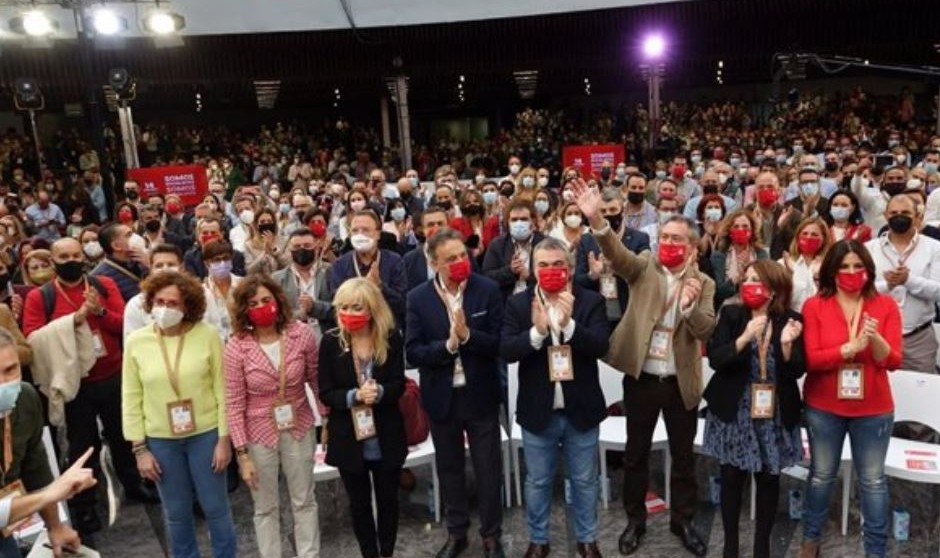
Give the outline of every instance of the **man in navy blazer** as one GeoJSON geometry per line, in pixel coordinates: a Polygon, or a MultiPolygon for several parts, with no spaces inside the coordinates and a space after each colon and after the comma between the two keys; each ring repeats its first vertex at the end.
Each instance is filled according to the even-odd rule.
{"type": "Polygon", "coordinates": [[[408,361],[419,368],[423,404],[430,418],[439,479],[441,483],[449,537],[436,556],[440,558],[455,558],[468,547],[467,534],[470,522],[464,463],[466,434],[477,483],[480,530],[486,558],[504,558],[500,539],[502,518],[500,427],[498,416],[501,389],[498,371],[499,334],[504,303],[497,284],[484,276],[472,273],[469,255],[459,232],[445,227],[427,240],[427,250],[437,277],[420,285],[409,293],[407,306],[406,353],[408,361]]]}
{"type": "MultiPolygon", "coordinates": [[[[575,274],[575,282],[582,287],[601,293],[605,298],[605,304],[608,319],[614,326],[618,323],[626,310],[629,300],[629,284],[604,266],[600,247],[592,234],[583,234],[579,244],[575,274]],[[616,298],[606,298],[610,294],[601,289],[601,278],[606,272],[610,274],[616,286],[616,298]]],[[[613,231],[618,231],[624,246],[636,255],[650,248],[650,238],[646,233],[626,226],[623,222],[623,202],[621,192],[613,187],[603,190],[600,211],[610,225],[613,231]]]]}
{"type": "Polygon", "coordinates": [[[531,202],[525,199],[517,198],[511,200],[505,211],[507,218],[509,232],[494,239],[486,249],[482,268],[483,273],[498,283],[504,298],[506,298],[528,286],[534,285],[535,281],[531,260],[532,248],[542,240],[543,236],[535,227],[535,210],[531,202]]]}
{"type": "MultiPolygon", "coordinates": [[[[429,264],[426,252],[426,241],[420,243],[415,249],[410,251],[403,257],[406,270],[409,291],[433,278],[434,273],[429,264]]],[[[421,231],[416,230],[416,235],[422,232],[425,239],[432,237],[437,230],[447,226],[448,219],[446,211],[438,206],[431,206],[421,214],[419,223],[421,231]]]]}
{"type": "Polygon", "coordinates": [[[610,329],[601,295],[570,283],[573,267],[572,257],[560,239],[548,238],[536,245],[533,254],[537,285],[514,295],[507,302],[501,335],[500,354],[508,362],[518,361],[519,389],[516,420],[523,429],[523,442],[527,473],[525,488],[526,510],[531,542],[525,556],[541,558],[549,554],[549,532],[554,474],[557,468],[557,448],[561,444],[565,462],[565,472],[570,488],[579,556],[601,557],[597,547],[598,451],[599,425],[606,416],[605,400],[599,383],[597,360],[607,355],[610,329]]]}

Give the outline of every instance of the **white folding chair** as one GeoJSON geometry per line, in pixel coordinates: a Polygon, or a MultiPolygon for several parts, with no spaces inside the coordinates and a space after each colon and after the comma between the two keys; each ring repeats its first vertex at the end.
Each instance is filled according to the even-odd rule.
{"type": "Polygon", "coordinates": [[[520,506],[522,503],[521,472],[521,464],[519,453],[522,447],[522,433],[521,426],[516,422],[517,399],[519,387],[518,368],[518,362],[508,363],[507,370],[507,395],[508,399],[507,404],[507,418],[510,429],[509,438],[511,459],[514,461],[512,466],[516,497],[516,501],[520,506]]]}

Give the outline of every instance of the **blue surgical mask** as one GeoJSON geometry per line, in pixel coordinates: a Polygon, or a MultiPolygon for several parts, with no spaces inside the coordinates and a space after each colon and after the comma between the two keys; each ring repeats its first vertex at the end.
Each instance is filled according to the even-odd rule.
{"type": "Polygon", "coordinates": [[[510,223],[510,236],[517,241],[525,241],[531,236],[531,223],[528,221],[515,221],[510,223]]]}
{"type": "Polygon", "coordinates": [[[819,193],[819,187],[818,183],[812,182],[801,183],[801,190],[805,196],[813,196],[819,193]]]}
{"type": "Polygon", "coordinates": [[[406,215],[406,210],[402,207],[396,207],[390,211],[390,215],[395,222],[400,222],[404,220],[406,215]]]}
{"type": "Polygon", "coordinates": [[[834,220],[839,221],[847,221],[851,214],[851,208],[839,206],[835,206],[830,208],[830,214],[834,220]]]}
{"type": "Polygon", "coordinates": [[[706,208],[704,211],[705,220],[709,222],[719,222],[722,218],[722,211],[720,208],[712,207],[710,208],[706,208]]]}
{"type": "Polygon", "coordinates": [[[741,159],[737,157],[733,157],[729,159],[729,162],[731,166],[737,168],[741,163],[741,159]]]}
{"type": "Polygon", "coordinates": [[[537,200],[534,202],[534,206],[539,216],[544,215],[548,212],[549,208],[549,202],[546,200],[537,200]]]}
{"type": "Polygon", "coordinates": [[[657,170],[655,173],[656,178],[661,180],[667,177],[667,172],[664,170],[657,170]]]}
{"type": "Polygon", "coordinates": [[[498,197],[498,193],[494,191],[486,191],[488,192],[483,192],[482,196],[484,201],[486,205],[491,205],[495,203],[498,197]]]}
{"type": "Polygon", "coordinates": [[[0,414],[5,414],[13,410],[15,406],[21,390],[21,380],[16,380],[0,384],[0,414]]]}
{"type": "Polygon", "coordinates": [[[661,211],[658,216],[660,224],[664,224],[671,218],[677,214],[672,211],[661,211]]]}
{"type": "Polygon", "coordinates": [[[232,268],[232,263],[229,259],[225,261],[215,262],[211,262],[208,267],[209,274],[215,278],[224,278],[230,275],[232,268]]]}
{"type": "Polygon", "coordinates": [[[413,189],[418,187],[419,181],[418,182],[418,177],[408,177],[410,182],[413,189]]]}
{"type": "Polygon", "coordinates": [[[279,210],[281,214],[287,214],[291,212],[292,207],[290,204],[286,203],[282,203],[280,204],[279,205],[279,210]]]}
{"type": "Polygon", "coordinates": [[[938,170],[938,164],[936,163],[929,162],[925,162],[923,166],[927,174],[932,174],[937,172],[938,170]]]}

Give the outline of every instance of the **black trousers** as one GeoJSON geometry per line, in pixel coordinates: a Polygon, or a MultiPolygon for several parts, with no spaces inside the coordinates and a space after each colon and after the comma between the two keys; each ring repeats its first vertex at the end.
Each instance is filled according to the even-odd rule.
{"type": "MultiPolygon", "coordinates": [[[[745,481],[752,473],[727,465],[721,465],[721,513],[724,531],[724,558],[737,558],[739,554],[739,520],[745,481]]],[[[754,474],[756,486],[756,499],[755,530],[753,548],[753,557],[758,558],[770,558],[770,538],[775,519],[779,496],[779,476],[764,472],[754,474]]]]}
{"type": "Polygon", "coordinates": [[[667,479],[671,486],[671,498],[670,513],[672,522],[689,521],[693,517],[697,502],[697,482],[695,474],[695,458],[693,446],[697,428],[697,409],[687,410],[684,405],[676,378],[668,378],[662,381],[641,376],[639,380],[627,375],[624,380],[624,386],[627,439],[624,460],[624,476],[623,497],[626,514],[631,521],[643,523],[647,516],[645,498],[649,485],[649,461],[653,436],[660,412],[662,411],[668,435],[668,443],[672,461],[671,479],[667,479]]]}
{"type": "Polygon", "coordinates": [[[363,558],[389,557],[393,555],[397,536],[399,517],[398,489],[401,471],[400,467],[385,468],[383,461],[364,461],[365,470],[356,473],[345,469],[340,469],[340,474],[348,496],[354,532],[363,558]],[[373,490],[375,494],[377,518],[373,516],[372,498],[373,490]]]}
{"type": "MultiPolygon", "coordinates": [[[[93,469],[100,485],[104,483],[101,472],[99,459],[101,444],[97,419],[100,418],[103,428],[103,435],[108,442],[118,478],[125,488],[138,486],[141,481],[129,442],[124,439],[122,431],[121,386],[121,375],[117,374],[108,379],[100,382],[83,382],[75,399],[65,405],[68,446],[68,462],[73,464],[90,446],[96,449],[85,466],[93,469]]],[[[75,496],[70,503],[73,508],[93,507],[96,503],[97,490],[87,490],[75,496]]]]}
{"type": "Polygon", "coordinates": [[[441,422],[431,420],[431,433],[435,448],[438,472],[448,531],[451,536],[461,538],[466,537],[470,522],[465,469],[465,431],[478,489],[477,495],[480,518],[480,535],[484,538],[497,538],[501,536],[502,506],[501,490],[502,458],[500,443],[500,427],[497,407],[481,418],[473,418],[471,405],[462,390],[458,389],[453,392],[450,410],[446,419],[441,422]]]}

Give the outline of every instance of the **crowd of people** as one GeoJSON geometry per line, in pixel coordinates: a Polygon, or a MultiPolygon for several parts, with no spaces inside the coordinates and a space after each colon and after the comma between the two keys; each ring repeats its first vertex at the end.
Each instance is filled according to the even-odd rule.
{"type": "MultiPolygon", "coordinates": [[[[190,153],[207,170],[208,192],[194,207],[126,179],[113,202],[108,200],[98,158],[88,149],[67,175],[30,176],[20,165],[0,185],[0,348],[0,412],[14,429],[12,456],[4,449],[6,483],[21,478],[29,492],[50,483],[50,474],[19,463],[41,463],[34,433],[44,425],[66,428],[66,460],[77,467],[66,490],[77,534],[48,516],[55,545],[72,547],[102,528],[88,470],[99,471],[98,451],[105,437],[127,498],[161,502],[173,557],[198,557],[194,501],[205,515],[215,557],[237,555],[226,473],[232,461],[253,496],[255,533],[261,556],[281,556],[278,475],[282,470],[290,496],[297,556],[319,556],[320,538],[311,457],[321,443],[327,464],[337,467],[348,496],[353,530],[365,558],[394,555],[398,522],[398,489],[415,413],[427,413],[442,488],[448,538],[436,556],[455,558],[468,548],[470,513],[464,454],[468,448],[474,473],[480,537],[487,557],[502,557],[500,407],[506,403],[507,363],[519,363],[518,421],[523,431],[528,558],[549,555],[552,490],[561,445],[579,556],[597,557],[598,426],[607,413],[597,374],[600,358],[624,374],[625,447],[623,497],[627,524],[617,543],[621,554],[637,552],[646,531],[651,439],[662,412],[672,457],[670,529],[693,555],[704,556],[708,547],[691,523],[697,507],[695,441],[701,399],[707,402],[704,449],[721,464],[724,557],[739,556],[738,521],[744,481],[753,474],[758,490],[753,556],[768,557],[783,470],[804,459],[800,427],[808,429],[811,458],[800,557],[817,557],[844,441],[849,436],[861,495],[865,553],[886,556],[888,492],[883,469],[894,409],[886,372],[900,368],[934,374],[938,345],[932,326],[940,299],[940,136],[923,135],[911,118],[896,128],[851,127],[829,108],[856,105],[855,117],[868,117],[855,94],[832,105],[807,102],[792,120],[801,129],[769,139],[767,127],[755,129],[740,106],[725,104],[696,116],[668,109],[664,133],[683,135],[677,122],[724,123],[650,158],[607,162],[599,169],[560,168],[552,153],[566,124],[548,112],[525,112],[514,135],[469,147],[464,159],[419,155],[416,168],[394,172],[394,154],[373,164],[369,150],[328,149],[300,141],[290,126],[275,126],[235,151],[199,153],[211,135],[197,134],[190,153]],[[402,413],[408,366],[419,372],[421,404],[402,413]],[[840,134],[808,131],[822,119],[839,118],[840,134]],[[706,389],[702,380],[703,354],[717,374],[706,389]]],[[[362,140],[346,123],[333,131],[340,142],[362,140]]],[[[141,139],[161,158],[159,134],[141,139]]],[[[617,118],[598,125],[616,135],[617,118]]]]}

